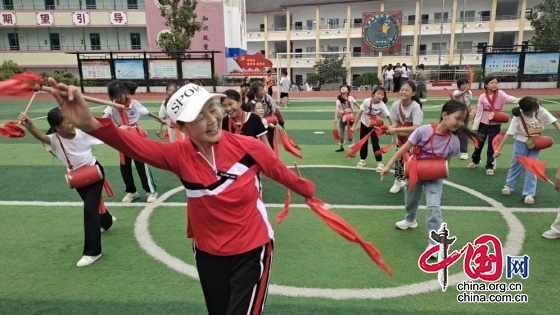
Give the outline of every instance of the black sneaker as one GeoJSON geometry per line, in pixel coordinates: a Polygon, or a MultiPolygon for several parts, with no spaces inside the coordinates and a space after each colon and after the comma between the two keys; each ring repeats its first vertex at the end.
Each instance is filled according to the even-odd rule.
{"type": "Polygon", "coordinates": [[[344,150],[344,148],[343,147],[339,147],[336,151],[335,149],[335,152],[343,152],[344,150]]]}

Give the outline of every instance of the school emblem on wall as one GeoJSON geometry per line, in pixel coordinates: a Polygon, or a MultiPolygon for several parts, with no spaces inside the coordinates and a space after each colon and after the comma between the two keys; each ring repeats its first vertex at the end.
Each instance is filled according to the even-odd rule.
{"type": "Polygon", "coordinates": [[[400,51],[400,41],[402,17],[402,11],[388,11],[384,12],[367,12],[363,13],[363,28],[362,51],[384,50],[395,51],[400,51]]]}

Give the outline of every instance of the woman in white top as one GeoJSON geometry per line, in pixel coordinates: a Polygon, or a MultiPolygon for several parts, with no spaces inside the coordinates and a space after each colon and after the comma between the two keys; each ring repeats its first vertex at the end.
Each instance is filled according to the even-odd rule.
{"type": "MultiPolygon", "coordinates": [[[[99,140],[75,128],[62,114],[58,107],[53,109],[48,113],[47,118],[50,128],[47,134],[38,129],[27,115],[20,114],[19,119],[23,126],[27,128],[34,137],[46,145],[47,149],[61,161],[67,167],[68,171],[83,167],[97,164],[105,178],[103,168],[92,154],[92,146],[104,144],[99,140]]],[[[87,186],[76,189],[84,203],[83,209],[84,215],[84,242],[83,257],[77,262],[78,267],[88,266],[101,257],[101,233],[108,230],[116,219],[105,209],[103,214],[99,213],[102,197],[102,192],[104,185],[104,180],[100,180],[87,186]]]]}
{"type": "Polygon", "coordinates": [[[525,168],[525,180],[522,193],[525,204],[534,204],[534,197],[536,193],[537,179],[535,175],[529,171],[517,160],[516,156],[523,156],[538,159],[541,150],[529,149],[527,145],[527,141],[529,137],[542,134],[545,126],[552,124],[556,129],[560,131],[560,124],[554,116],[543,107],[539,103],[538,99],[531,97],[523,97],[519,102],[519,106],[512,109],[513,118],[506,133],[503,137],[498,149],[493,154],[494,159],[500,156],[503,147],[511,136],[515,139],[512,155],[511,165],[508,171],[505,185],[502,190],[503,195],[511,195],[515,190],[516,184],[525,168]]]}
{"type": "Polygon", "coordinates": [[[385,74],[385,89],[390,92],[392,92],[394,89],[394,84],[393,80],[394,72],[393,67],[392,65],[388,65],[385,74]]]}

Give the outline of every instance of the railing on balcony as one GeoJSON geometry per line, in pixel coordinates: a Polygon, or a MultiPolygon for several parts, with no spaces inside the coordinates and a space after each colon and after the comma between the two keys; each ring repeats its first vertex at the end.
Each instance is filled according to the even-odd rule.
{"type": "Polygon", "coordinates": [[[125,43],[118,45],[96,45],[92,46],[88,45],[85,48],[84,45],[26,45],[20,43],[20,45],[12,45],[5,47],[0,46],[0,50],[21,51],[85,51],[83,50],[92,51],[142,51],[159,49],[155,47],[150,47],[147,45],[133,45],[125,43]]]}
{"type": "Polygon", "coordinates": [[[0,10],[87,10],[124,10],[143,9],[145,8],[144,1],[116,0],[105,3],[99,3],[88,5],[86,5],[85,1],[73,0],[57,0],[55,5],[46,4],[44,1],[35,1],[23,3],[22,1],[13,1],[13,4],[6,4],[0,5],[0,10]]]}

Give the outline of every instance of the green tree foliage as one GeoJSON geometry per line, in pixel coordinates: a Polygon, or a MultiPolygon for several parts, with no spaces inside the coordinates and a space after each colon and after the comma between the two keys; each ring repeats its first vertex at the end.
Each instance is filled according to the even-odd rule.
{"type": "Polygon", "coordinates": [[[531,45],[537,46],[536,48],[542,51],[558,51],[559,47],[558,43],[560,43],[560,0],[545,0],[545,1],[534,6],[533,13],[527,16],[527,18],[530,22],[532,27],[535,31],[535,34],[530,41],[531,45]],[[553,46],[547,46],[549,45],[555,45],[553,46]]]}
{"type": "Polygon", "coordinates": [[[376,74],[372,73],[363,73],[355,79],[353,81],[353,85],[356,86],[372,86],[377,85],[380,83],[379,79],[376,74]]]}
{"type": "Polygon", "coordinates": [[[17,63],[16,63],[11,60],[5,60],[0,67],[0,80],[6,80],[8,79],[15,74],[23,72],[19,67],[17,63]]]}
{"type": "Polygon", "coordinates": [[[326,54],[313,66],[315,67],[317,76],[312,78],[315,80],[309,80],[314,84],[317,80],[322,84],[336,83],[339,84],[346,84],[347,74],[347,70],[344,64],[344,56],[338,56],[334,54],[326,54]]]}
{"type": "Polygon", "coordinates": [[[169,28],[170,32],[163,33],[158,37],[157,42],[161,49],[171,57],[179,57],[182,53],[176,54],[172,52],[185,52],[191,47],[191,39],[196,33],[202,29],[203,23],[196,21],[197,16],[195,12],[197,4],[197,0],[166,0],[167,5],[160,8],[161,16],[165,18],[165,25],[169,28]]]}

